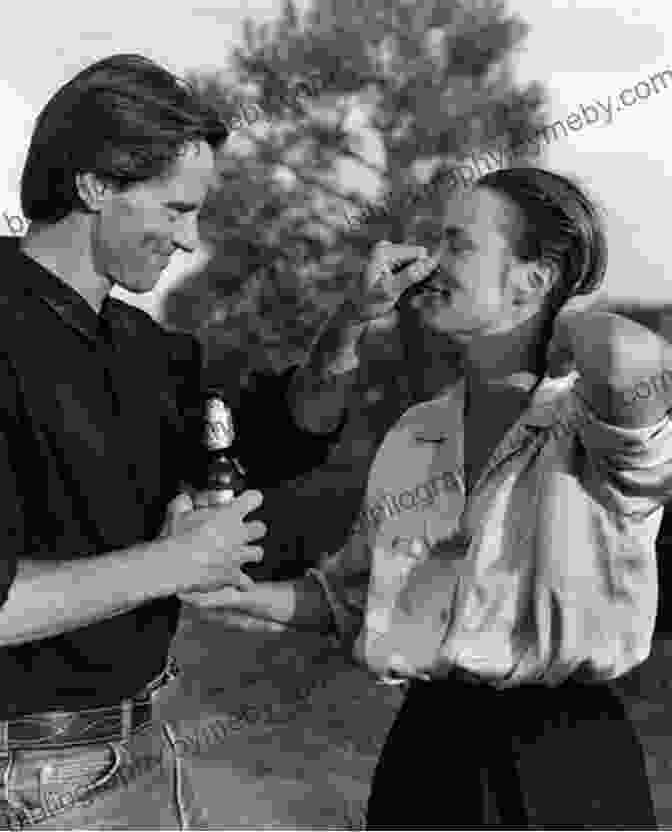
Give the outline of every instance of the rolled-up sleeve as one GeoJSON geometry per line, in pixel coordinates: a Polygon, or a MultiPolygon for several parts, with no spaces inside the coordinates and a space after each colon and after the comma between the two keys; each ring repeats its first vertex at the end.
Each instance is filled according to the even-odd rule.
{"type": "Polygon", "coordinates": [[[371,565],[370,550],[365,534],[355,531],[341,549],[323,559],[317,568],[308,569],[306,574],[315,579],[322,588],[331,609],[338,635],[343,647],[350,649],[362,627],[369,583],[371,565]]]}
{"type": "Polygon", "coordinates": [[[672,497],[672,421],[668,414],[654,425],[638,428],[625,428],[609,424],[601,420],[584,399],[578,397],[580,412],[577,426],[579,435],[591,461],[590,469],[603,498],[619,512],[630,515],[647,515],[659,508],[672,497]]]}

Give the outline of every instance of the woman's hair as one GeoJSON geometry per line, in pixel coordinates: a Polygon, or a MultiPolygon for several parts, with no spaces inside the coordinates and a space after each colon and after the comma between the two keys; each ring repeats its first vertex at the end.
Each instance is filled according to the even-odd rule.
{"type": "Polygon", "coordinates": [[[549,300],[555,312],[572,296],[592,293],[602,285],[607,265],[607,246],[603,220],[597,208],[579,185],[565,177],[537,167],[518,167],[498,170],[484,175],[475,184],[506,195],[519,209],[522,222],[513,223],[511,242],[516,256],[527,262],[536,260],[555,262],[559,268],[561,277],[549,300]]]}
{"type": "Polygon", "coordinates": [[[88,172],[122,187],[164,174],[189,143],[204,139],[214,150],[225,141],[229,133],[225,121],[194,88],[152,61],[140,55],[122,54],[103,59],[86,68],[57,91],[39,115],[34,128],[21,180],[21,203],[23,213],[29,220],[48,223],[57,222],[82,204],[77,193],[76,174],[88,172]]]}

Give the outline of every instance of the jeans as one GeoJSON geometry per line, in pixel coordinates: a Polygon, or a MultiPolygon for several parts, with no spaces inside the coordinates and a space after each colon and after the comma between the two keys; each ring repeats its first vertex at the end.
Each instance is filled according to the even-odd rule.
{"type": "Polygon", "coordinates": [[[126,740],[64,749],[23,750],[9,751],[9,759],[0,757],[0,829],[19,829],[35,827],[41,829],[208,829],[205,813],[196,803],[184,741],[177,737],[171,723],[154,721],[134,733],[126,740]]]}

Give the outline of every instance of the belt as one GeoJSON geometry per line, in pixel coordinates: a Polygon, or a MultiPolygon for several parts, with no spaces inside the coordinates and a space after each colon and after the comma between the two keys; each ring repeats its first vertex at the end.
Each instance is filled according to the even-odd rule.
{"type": "Polygon", "coordinates": [[[0,756],[12,750],[33,750],[45,748],[63,748],[81,745],[127,739],[132,733],[150,722],[152,717],[152,700],[154,693],[178,675],[180,670],[174,659],[170,657],[164,670],[134,697],[126,699],[115,705],[70,712],[54,711],[26,715],[15,719],[0,721],[0,756]]]}

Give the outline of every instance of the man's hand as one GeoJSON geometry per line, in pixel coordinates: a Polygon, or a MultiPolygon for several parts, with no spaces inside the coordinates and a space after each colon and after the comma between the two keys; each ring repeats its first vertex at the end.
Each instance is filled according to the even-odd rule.
{"type": "Polygon", "coordinates": [[[598,383],[616,384],[640,378],[650,372],[655,372],[655,365],[659,363],[662,339],[650,330],[631,320],[613,313],[569,306],[556,317],[553,336],[547,350],[548,372],[550,376],[559,376],[574,368],[586,379],[598,383]]]}
{"type": "Polygon", "coordinates": [[[630,319],[609,312],[584,310],[570,307],[558,315],[548,351],[548,373],[552,376],[564,375],[572,367],[580,373],[580,387],[589,403],[603,421],[623,427],[643,427],[657,423],[672,406],[672,347],[659,335],[630,319]]]}
{"type": "Polygon", "coordinates": [[[261,493],[254,491],[246,491],[227,505],[194,509],[193,500],[186,494],[181,494],[172,501],[168,508],[165,522],[160,537],[171,536],[183,544],[185,555],[185,571],[184,592],[213,590],[226,586],[232,586],[244,589],[254,585],[252,579],[241,571],[241,565],[248,562],[260,562],[264,553],[260,546],[248,545],[253,541],[260,539],[266,534],[266,525],[260,521],[245,522],[245,516],[260,506],[263,500],[261,493]]]}
{"type": "Polygon", "coordinates": [[[382,241],[375,246],[370,260],[364,272],[362,283],[350,301],[355,307],[361,321],[370,321],[385,317],[391,313],[400,297],[410,286],[425,279],[437,266],[436,261],[428,256],[427,249],[420,246],[398,245],[386,241],[382,241]]]}

